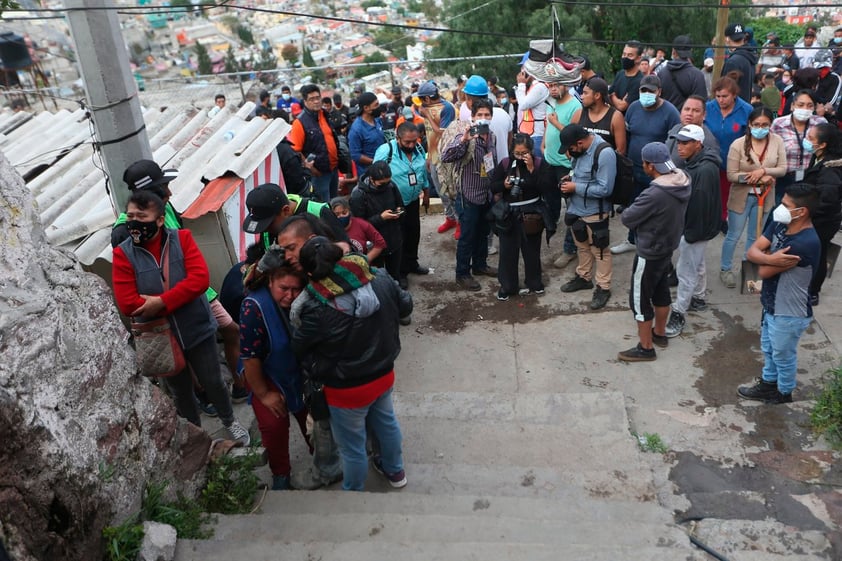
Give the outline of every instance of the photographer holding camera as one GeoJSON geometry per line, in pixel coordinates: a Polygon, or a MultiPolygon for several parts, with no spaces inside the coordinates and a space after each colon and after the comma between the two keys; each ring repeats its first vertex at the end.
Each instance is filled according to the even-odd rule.
{"type": "Polygon", "coordinates": [[[546,226],[550,237],[555,231],[555,223],[551,220],[549,211],[542,197],[545,174],[541,173],[542,160],[533,156],[534,142],[529,135],[518,133],[513,138],[510,155],[497,166],[492,177],[491,188],[497,200],[491,213],[494,218],[493,228],[499,237],[499,249],[498,278],[500,285],[497,295],[497,300],[506,301],[513,295],[544,294],[544,287],[541,277],[540,245],[542,232],[546,226]],[[518,265],[519,254],[523,255],[526,288],[519,290],[518,265]]]}
{"type": "Polygon", "coordinates": [[[611,206],[610,202],[603,200],[612,194],[616,173],[616,156],[610,146],[597,152],[599,146],[606,143],[600,136],[589,132],[579,124],[570,124],[560,132],[561,147],[573,161],[572,175],[562,178],[559,186],[563,196],[568,197],[568,209],[563,221],[571,228],[577,249],[578,263],[574,277],[561,287],[562,292],[572,292],[594,288],[594,260],[596,286],[590,306],[592,310],[602,309],[609,299],[612,270],[611,253],[608,249],[609,237],[608,211],[611,206]]]}

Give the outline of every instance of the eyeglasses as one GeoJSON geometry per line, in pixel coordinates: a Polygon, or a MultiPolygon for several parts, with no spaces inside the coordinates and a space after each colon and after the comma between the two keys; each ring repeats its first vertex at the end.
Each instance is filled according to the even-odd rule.
{"type": "Polygon", "coordinates": [[[530,152],[513,152],[513,156],[522,158],[528,156],[530,152]]]}

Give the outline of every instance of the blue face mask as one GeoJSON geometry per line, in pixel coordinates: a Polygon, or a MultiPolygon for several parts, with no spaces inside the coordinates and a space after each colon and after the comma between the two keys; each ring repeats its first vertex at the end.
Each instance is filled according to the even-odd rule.
{"type": "Polygon", "coordinates": [[[657,97],[656,93],[646,92],[640,92],[639,98],[640,104],[644,107],[651,107],[656,103],[657,97]]]}
{"type": "Polygon", "coordinates": [[[769,133],[770,129],[768,128],[756,127],[752,127],[750,130],[752,136],[756,139],[763,139],[767,137],[769,133]]]}
{"type": "Polygon", "coordinates": [[[802,146],[805,152],[809,153],[813,153],[814,149],[813,143],[809,140],[809,139],[806,138],[802,139],[802,146]]]}
{"type": "Polygon", "coordinates": [[[337,218],[340,224],[345,228],[350,224],[351,215],[346,215],[344,216],[338,216],[337,218]]]}
{"type": "Polygon", "coordinates": [[[838,44],[842,43],[842,37],[834,37],[833,40],[834,43],[838,44]]]}

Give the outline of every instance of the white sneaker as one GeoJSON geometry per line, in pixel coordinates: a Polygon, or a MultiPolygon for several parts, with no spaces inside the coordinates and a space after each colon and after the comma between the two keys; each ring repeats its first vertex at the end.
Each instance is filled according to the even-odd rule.
{"type": "Polygon", "coordinates": [[[248,447],[251,441],[249,432],[235,419],[230,426],[226,427],[227,430],[232,439],[241,443],[244,447],[248,447]]]}
{"type": "Polygon", "coordinates": [[[624,241],[618,245],[612,246],[610,250],[612,254],[616,255],[634,251],[636,250],[636,245],[627,241],[624,241]]]}

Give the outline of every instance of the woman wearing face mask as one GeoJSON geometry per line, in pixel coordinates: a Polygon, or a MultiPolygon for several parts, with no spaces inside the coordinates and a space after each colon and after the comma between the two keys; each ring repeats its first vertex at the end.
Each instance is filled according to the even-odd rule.
{"type": "Polygon", "coordinates": [[[353,191],[349,201],[350,208],[354,216],[365,218],[382,236],[386,240],[387,248],[373,264],[384,267],[395,280],[399,280],[402,255],[402,230],[399,220],[403,213],[403,200],[398,188],[391,180],[392,174],[389,164],[384,161],[377,161],[370,166],[357,187],[353,191]]]}
{"type": "Polygon", "coordinates": [[[512,295],[544,294],[544,285],[541,278],[541,262],[540,257],[541,237],[545,223],[551,223],[549,212],[542,199],[542,190],[547,180],[540,171],[542,160],[532,155],[533,139],[528,135],[517,133],[513,138],[510,155],[495,167],[491,182],[491,192],[508,203],[511,213],[507,220],[501,223],[497,221],[494,225],[500,241],[499,260],[497,277],[500,283],[497,299],[505,302],[512,295]],[[518,267],[519,253],[523,256],[526,288],[520,289],[518,277],[518,267]]]}
{"type": "Polygon", "coordinates": [[[722,248],[720,278],[728,288],[734,288],[737,284],[732,268],[732,261],[737,241],[747,226],[746,250],[753,244],[756,238],[757,222],[773,207],[771,195],[766,198],[762,209],[758,209],[759,196],[766,190],[772,189],[776,179],[784,174],[786,169],[786,154],[783,141],[780,136],[770,132],[773,114],[765,107],[759,106],[750,113],[748,120],[748,127],[744,136],[734,141],[729,150],[727,164],[727,176],[731,183],[728,201],[728,231],[722,248]]]}
{"type": "Polygon", "coordinates": [[[810,129],[819,124],[827,122],[825,118],[814,114],[815,100],[813,92],[809,90],[802,90],[795,95],[792,101],[792,113],[775,119],[771,128],[772,133],[776,134],[782,138],[787,156],[787,173],[776,182],[775,193],[775,203],[779,204],[788,185],[803,181],[805,171],[809,164],[812,153],[805,149],[805,140],[810,129]]]}
{"type": "Polygon", "coordinates": [[[842,223],[842,201],[839,194],[842,189],[842,134],[833,124],[823,123],[808,129],[805,148],[812,148],[813,155],[810,166],[805,173],[804,182],[820,188],[820,199],[819,204],[812,217],[812,221],[821,244],[821,258],[810,286],[811,305],[816,306],[819,302],[819,294],[827,273],[827,253],[830,242],[842,223]]]}
{"type": "Polygon", "coordinates": [[[353,251],[367,256],[370,263],[376,261],[383,251],[387,250],[387,243],[381,234],[367,221],[352,215],[349,204],[344,197],[336,197],[330,201],[331,209],[347,232],[353,251]]]}
{"type": "Polygon", "coordinates": [[[204,259],[189,230],[164,228],[164,202],[148,190],[140,189],[131,193],[126,210],[126,225],[130,236],[113,249],[112,273],[114,294],[118,307],[123,314],[141,322],[167,317],[189,366],[176,375],[161,379],[173,397],[178,414],[197,426],[201,426],[197,402],[193,392],[192,368],[231,437],[247,445],[250,441],[248,432],[235,418],[228,392],[221,375],[216,338],[217,324],[211,313],[205,292],[209,285],[209,272],[204,259]]]}

